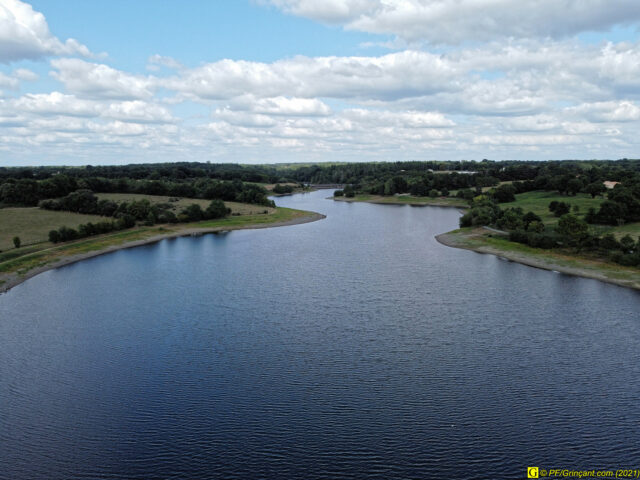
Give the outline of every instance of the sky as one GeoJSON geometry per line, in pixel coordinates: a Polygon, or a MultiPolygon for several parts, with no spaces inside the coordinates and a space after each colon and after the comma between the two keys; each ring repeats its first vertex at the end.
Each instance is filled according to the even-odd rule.
{"type": "Polygon", "coordinates": [[[640,134],[640,3],[636,0],[195,0],[92,0],[0,0],[0,165],[86,165],[178,161],[250,163],[491,159],[497,160],[594,159],[639,158],[640,134]]]}

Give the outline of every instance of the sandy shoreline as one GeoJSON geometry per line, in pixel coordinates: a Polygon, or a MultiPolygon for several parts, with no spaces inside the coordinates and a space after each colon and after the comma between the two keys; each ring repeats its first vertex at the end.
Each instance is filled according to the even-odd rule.
{"type": "Polygon", "coordinates": [[[554,271],[569,275],[589,278],[616,285],[637,290],[640,290],[640,282],[636,281],[611,278],[604,273],[583,268],[564,265],[546,259],[533,257],[520,252],[503,251],[488,245],[476,246],[471,246],[463,242],[460,234],[448,232],[438,235],[435,237],[438,242],[449,247],[458,248],[469,250],[484,254],[491,254],[521,264],[550,271],[554,271]]]}
{"type": "Polygon", "coordinates": [[[166,239],[189,236],[194,236],[225,231],[249,229],[257,229],[288,226],[313,222],[326,218],[326,216],[315,212],[310,212],[310,214],[290,220],[264,224],[257,224],[238,226],[226,226],[206,228],[189,228],[178,231],[169,232],[144,239],[111,246],[104,249],[80,254],[67,256],[44,266],[35,268],[22,275],[15,273],[0,277],[4,282],[0,287],[0,294],[4,293],[14,287],[43,272],[116,251],[156,243],[166,239]]]}

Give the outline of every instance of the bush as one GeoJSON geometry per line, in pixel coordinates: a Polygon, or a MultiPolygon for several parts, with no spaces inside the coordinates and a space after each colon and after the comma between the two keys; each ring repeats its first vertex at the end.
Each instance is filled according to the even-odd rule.
{"type": "Polygon", "coordinates": [[[571,209],[571,205],[564,202],[552,201],[549,205],[549,209],[556,217],[560,217],[564,215],[569,213],[571,209]]]}
{"type": "Polygon", "coordinates": [[[515,201],[515,196],[516,190],[514,186],[510,184],[503,184],[498,187],[493,191],[492,195],[495,200],[499,203],[503,203],[515,201]]]}
{"type": "Polygon", "coordinates": [[[516,230],[509,233],[509,239],[510,241],[524,244],[528,244],[529,239],[527,234],[528,233],[522,230],[516,230]]]}
{"type": "Polygon", "coordinates": [[[462,228],[467,227],[471,227],[473,224],[473,216],[471,212],[466,212],[459,220],[459,226],[462,228]]]}
{"type": "Polygon", "coordinates": [[[204,212],[204,218],[209,219],[213,219],[222,218],[231,213],[231,209],[226,207],[223,201],[215,199],[217,200],[212,200],[210,204],[204,212]]]}
{"type": "Polygon", "coordinates": [[[545,227],[543,223],[539,221],[534,221],[530,223],[529,223],[526,229],[529,232],[541,233],[545,231],[545,227]]]}
{"type": "Polygon", "coordinates": [[[273,189],[273,193],[280,194],[288,194],[293,192],[293,187],[290,185],[284,185],[276,184],[273,189]]]}
{"type": "Polygon", "coordinates": [[[202,220],[204,217],[204,213],[202,209],[199,204],[191,204],[185,208],[180,212],[179,218],[183,218],[185,222],[196,222],[202,220]]]}
{"type": "Polygon", "coordinates": [[[50,242],[54,243],[58,243],[60,240],[60,236],[58,232],[58,230],[51,230],[49,233],[48,237],[50,242]]]}

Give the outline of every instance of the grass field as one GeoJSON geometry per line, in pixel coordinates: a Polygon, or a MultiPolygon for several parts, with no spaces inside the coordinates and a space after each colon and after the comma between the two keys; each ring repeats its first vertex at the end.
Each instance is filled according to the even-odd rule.
{"type": "MultiPolygon", "coordinates": [[[[546,226],[555,226],[559,219],[547,208],[552,201],[560,201],[568,203],[572,206],[577,205],[580,209],[577,213],[572,210],[571,213],[583,218],[591,206],[597,210],[605,198],[597,196],[594,200],[590,195],[584,194],[578,194],[575,196],[569,196],[561,195],[556,192],[540,191],[534,191],[516,195],[516,202],[500,203],[500,207],[504,209],[511,207],[521,207],[525,213],[531,211],[541,217],[546,226]]],[[[637,238],[640,234],[640,222],[620,226],[593,226],[591,227],[599,233],[612,233],[619,238],[627,234],[637,238]]]]}
{"type": "Polygon", "coordinates": [[[36,243],[48,241],[48,234],[50,230],[59,228],[63,226],[74,228],[83,223],[102,221],[105,217],[64,212],[44,210],[35,207],[30,208],[6,208],[0,209],[0,250],[4,251],[13,248],[13,236],[19,236],[24,246],[36,243]]]}
{"type": "MultiPolygon", "coordinates": [[[[0,209],[0,251],[5,251],[13,248],[13,237],[19,236],[23,246],[39,243],[48,241],[48,231],[65,226],[76,229],[78,225],[90,222],[94,223],[111,219],[106,217],[40,209],[36,207],[30,208],[6,208],[0,209]]],[[[176,202],[169,202],[169,197],[132,194],[97,194],[98,199],[107,199],[119,202],[147,199],[152,203],[169,203],[173,206],[173,210],[176,214],[189,204],[198,203],[204,210],[211,201],[198,199],[181,198],[176,202]]],[[[264,215],[265,210],[269,215],[275,212],[275,208],[232,202],[225,202],[226,206],[232,210],[232,216],[264,215]]]]}
{"type": "Polygon", "coordinates": [[[500,203],[500,207],[504,209],[511,207],[521,207],[525,213],[531,211],[541,217],[544,223],[548,225],[553,225],[557,224],[558,219],[553,213],[549,211],[549,204],[553,201],[569,203],[572,207],[576,204],[579,208],[579,213],[571,212],[582,218],[591,206],[597,210],[604,199],[603,197],[597,197],[593,200],[590,195],[584,194],[578,194],[575,196],[569,196],[561,195],[556,192],[540,191],[534,191],[516,195],[516,202],[500,203]]]}
{"type": "MultiPolygon", "coordinates": [[[[125,202],[138,201],[144,199],[149,200],[152,204],[161,203],[168,203],[173,206],[174,213],[178,213],[187,206],[194,203],[199,204],[204,210],[212,202],[209,200],[185,198],[181,198],[176,202],[169,202],[170,198],[176,197],[135,194],[101,193],[96,195],[100,199],[106,199],[118,202],[125,202]]],[[[270,207],[233,202],[225,202],[225,205],[232,210],[232,214],[247,215],[262,214],[265,210],[270,214],[276,210],[270,207]]]]}

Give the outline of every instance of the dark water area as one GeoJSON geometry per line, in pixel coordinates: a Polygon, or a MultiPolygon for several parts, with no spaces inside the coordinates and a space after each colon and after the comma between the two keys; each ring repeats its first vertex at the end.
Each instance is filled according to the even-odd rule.
{"type": "Polygon", "coordinates": [[[324,199],[329,191],[278,198],[278,204],[325,213],[326,220],[296,226],[167,240],[155,245],[117,252],[41,274],[0,296],[0,479],[449,479],[526,478],[526,467],[583,469],[640,467],[640,295],[633,290],[522,266],[487,255],[444,247],[433,236],[456,227],[459,215],[455,209],[339,203],[324,199]]]}

